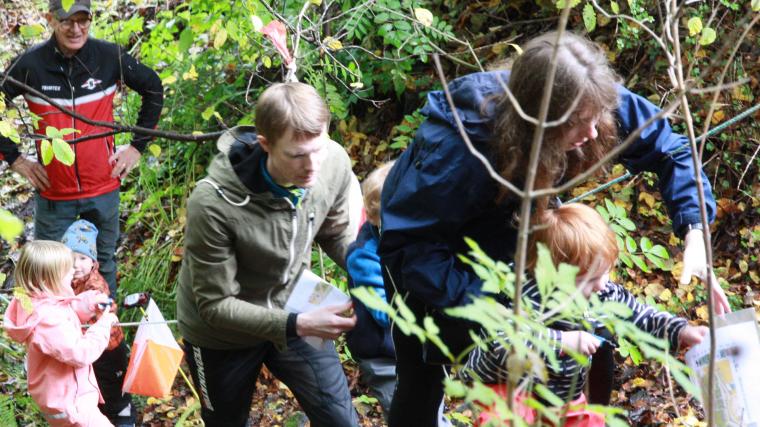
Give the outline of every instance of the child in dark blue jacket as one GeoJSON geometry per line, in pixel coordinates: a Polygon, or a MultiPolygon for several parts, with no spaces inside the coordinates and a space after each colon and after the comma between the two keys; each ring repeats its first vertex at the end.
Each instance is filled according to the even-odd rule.
{"type": "MultiPolygon", "coordinates": [[[[391,325],[387,314],[367,307],[354,298],[354,309],[357,319],[356,327],[347,334],[347,343],[353,357],[359,361],[362,382],[368,385],[379,401],[386,415],[389,408],[395,386],[395,353],[391,336],[391,325]]],[[[356,241],[349,246],[346,260],[350,287],[368,287],[384,300],[386,295],[381,272],[380,258],[376,251],[379,241],[380,206],[380,194],[385,178],[393,163],[389,162],[369,174],[362,184],[362,188],[367,219],[361,227],[356,241]]]]}

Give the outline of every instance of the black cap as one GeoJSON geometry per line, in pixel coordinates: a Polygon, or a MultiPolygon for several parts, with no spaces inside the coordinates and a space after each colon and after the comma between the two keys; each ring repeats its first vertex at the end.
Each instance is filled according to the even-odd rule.
{"type": "Polygon", "coordinates": [[[90,8],[91,4],[91,0],[74,0],[69,9],[64,11],[63,4],[63,0],[49,0],[49,10],[57,20],[67,19],[78,12],[84,12],[91,14],[90,8]]]}

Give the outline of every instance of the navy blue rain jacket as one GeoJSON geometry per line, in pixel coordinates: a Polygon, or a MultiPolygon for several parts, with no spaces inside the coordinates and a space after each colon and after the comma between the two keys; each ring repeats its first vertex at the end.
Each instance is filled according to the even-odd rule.
{"type": "MultiPolygon", "coordinates": [[[[516,241],[516,230],[513,223],[519,202],[511,199],[497,205],[495,201],[500,185],[490,177],[485,167],[469,150],[460,136],[451,111],[442,90],[428,94],[428,102],[421,112],[428,118],[418,130],[414,141],[396,162],[385,182],[381,198],[382,235],[379,250],[382,263],[390,269],[391,277],[385,279],[388,289],[406,290],[426,305],[439,308],[466,304],[470,295],[481,294],[481,281],[456,255],[469,253],[463,237],[473,238],[491,258],[507,262],[512,260],[516,241]]],[[[631,172],[652,171],[658,175],[661,193],[673,223],[673,229],[682,232],[686,225],[700,222],[698,198],[689,147],[675,151],[688,142],[686,137],[673,132],[667,120],[661,119],[648,126],[619,159],[631,172]]],[[[453,81],[448,85],[471,143],[494,164],[489,145],[493,112],[493,98],[504,96],[497,75],[507,82],[510,73],[502,71],[470,74],[453,81]]],[[[619,86],[620,104],[616,113],[620,141],[660,110],[649,101],[619,86]]],[[[715,215],[715,205],[708,179],[703,172],[708,217],[711,222],[715,215]]]]}

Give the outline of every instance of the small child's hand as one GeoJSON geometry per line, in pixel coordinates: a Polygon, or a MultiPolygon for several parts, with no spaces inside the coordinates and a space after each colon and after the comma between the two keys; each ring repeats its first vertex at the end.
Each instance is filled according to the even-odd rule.
{"type": "Polygon", "coordinates": [[[114,325],[114,324],[118,323],[118,319],[116,315],[110,312],[109,312],[107,308],[103,313],[103,314],[98,321],[98,322],[102,322],[106,323],[110,326],[114,325]]]}
{"type": "Polygon", "coordinates": [[[682,349],[687,349],[695,345],[700,344],[705,336],[709,333],[709,329],[705,326],[697,326],[687,325],[680,331],[679,336],[679,344],[682,349]]]}
{"type": "Polygon", "coordinates": [[[583,331],[574,331],[564,332],[563,330],[561,340],[562,348],[571,351],[588,356],[595,353],[601,344],[601,341],[593,335],[583,331]]]}

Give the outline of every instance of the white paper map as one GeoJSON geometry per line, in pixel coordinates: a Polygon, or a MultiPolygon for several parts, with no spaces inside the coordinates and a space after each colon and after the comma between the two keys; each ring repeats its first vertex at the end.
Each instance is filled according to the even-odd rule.
{"type": "MultiPolygon", "coordinates": [[[[322,307],[345,304],[351,301],[350,297],[331,284],[323,280],[318,276],[309,270],[304,270],[297,282],[293,291],[285,304],[285,310],[289,312],[298,313],[305,313],[322,307]]],[[[305,341],[317,349],[324,349],[327,340],[316,337],[304,337],[305,341]]]]}
{"type": "MultiPolygon", "coordinates": [[[[714,389],[715,401],[714,417],[716,427],[760,427],[760,336],[758,332],[754,309],[748,309],[716,317],[716,348],[714,389]]],[[[686,363],[692,370],[692,380],[702,392],[701,401],[707,396],[710,343],[708,336],[702,342],[688,351],[685,356],[686,363]]]]}

